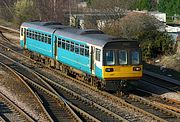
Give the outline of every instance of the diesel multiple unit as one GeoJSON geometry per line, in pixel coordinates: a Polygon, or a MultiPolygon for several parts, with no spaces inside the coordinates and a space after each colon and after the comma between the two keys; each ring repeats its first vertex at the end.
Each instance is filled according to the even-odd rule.
{"type": "Polygon", "coordinates": [[[134,40],[123,38],[118,38],[111,36],[105,34],[101,31],[93,29],[84,29],[84,30],[62,25],[62,24],[55,22],[26,22],[21,25],[20,32],[20,44],[25,50],[26,54],[33,58],[45,63],[60,70],[65,73],[77,78],[85,82],[87,82],[97,87],[108,90],[115,90],[121,85],[122,81],[137,80],[141,78],[142,74],[141,55],[138,42],[134,40]]]}

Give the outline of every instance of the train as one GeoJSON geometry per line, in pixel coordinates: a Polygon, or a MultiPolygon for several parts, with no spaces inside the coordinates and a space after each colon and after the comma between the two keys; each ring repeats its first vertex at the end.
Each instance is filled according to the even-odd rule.
{"type": "Polygon", "coordinates": [[[29,56],[34,59],[44,63],[52,67],[56,68],[62,72],[89,84],[100,89],[114,91],[118,90],[128,82],[133,81],[138,81],[142,76],[142,67],[143,69],[142,60],[142,56],[138,41],[131,39],[112,36],[108,35],[97,29],[79,29],[64,25],[58,22],[44,22],[36,21],[34,22],[23,22],[20,27],[20,45],[24,50],[25,54],[29,56]]]}

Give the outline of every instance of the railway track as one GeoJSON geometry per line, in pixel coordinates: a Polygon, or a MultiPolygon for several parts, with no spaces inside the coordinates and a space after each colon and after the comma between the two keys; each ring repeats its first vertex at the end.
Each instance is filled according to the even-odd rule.
{"type": "MultiPolygon", "coordinates": [[[[70,101],[77,104],[75,105],[79,107],[79,108],[83,108],[84,110],[82,111],[86,111],[91,114],[92,114],[102,121],[108,120],[111,121],[126,121],[126,120],[119,116],[98,105],[88,100],[83,100],[86,98],[80,97],[81,96],[74,93],[72,95],[72,92],[71,91],[66,89],[66,95],[65,92],[62,92],[62,87],[60,91],[59,89],[59,94],[63,94],[63,96],[70,97],[67,99],[70,101]],[[70,92],[71,92],[71,93],[67,93],[70,92]],[[67,95],[69,94],[69,96],[67,95]],[[77,97],[78,95],[78,99],[77,97]],[[88,105],[90,106],[87,106],[88,105]],[[94,113],[95,112],[97,113],[94,113]]],[[[43,85],[41,86],[46,87],[49,85],[41,79],[35,74],[27,68],[24,66],[20,66],[22,67],[15,65],[15,62],[13,62],[13,67],[11,62],[11,64],[10,64],[12,68],[25,76],[30,79],[37,83],[43,85]]],[[[55,93],[55,90],[54,92],[53,88],[48,87],[47,89],[50,91],[55,93]]],[[[82,114],[84,112],[78,112],[82,114]]],[[[87,118],[91,118],[93,117],[89,117],[87,118]]],[[[35,91],[38,92],[38,90],[35,91]]],[[[84,115],[87,116],[87,115],[88,114],[84,115]]],[[[2,54],[1,55],[2,57],[2,54]]],[[[5,59],[5,56],[4,57],[5,59]]]]}
{"type": "Polygon", "coordinates": [[[143,78],[142,80],[151,84],[153,84],[160,87],[167,89],[170,91],[175,92],[179,94],[180,94],[180,83],[178,81],[174,82],[168,82],[167,80],[163,80],[163,79],[151,76],[146,74],[143,78]]]}
{"type": "Polygon", "coordinates": [[[26,77],[21,74],[19,74],[31,87],[37,94],[41,100],[46,109],[50,115],[53,119],[53,121],[59,122],[57,121],[65,122],[69,121],[76,122],[76,121],[80,122],[82,121],[71,108],[69,105],[66,100],[64,100],[61,96],[61,98],[57,96],[52,92],[47,89],[36,83],[30,79],[26,77]]]}
{"type": "MultiPolygon", "coordinates": [[[[53,95],[53,98],[51,94],[51,96],[49,96],[50,92],[49,94],[50,91],[48,91],[49,89],[42,90],[43,88],[43,87],[36,83],[35,87],[32,87],[32,84],[31,86],[34,92],[34,93],[38,93],[35,95],[38,95],[40,99],[41,103],[43,103],[43,105],[41,106],[45,107],[45,108],[47,112],[46,114],[51,115],[48,117],[53,118],[49,121],[80,121],[80,120],[76,115],[71,109],[67,103],[65,103],[65,101],[58,99],[58,101],[56,96],[56,99],[53,95]]],[[[27,77],[25,79],[25,76],[31,76],[30,77],[33,79],[37,78],[36,79],[36,80],[41,79],[35,77],[32,72],[29,72],[25,70],[20,69],[23,67],[19,67],[16,63],[16,62],[10,59],[5,56],[4,59],[4,63],[5,63],[11,67],[11,68],[17,72],[22,73],[21,76],[27,83],[27,80],[32,82],[36,82],[37,81],[32,81],[31,79],[27,77]],[[23,77],[24,73],[26,75],[24,76],[23,77]]],[[[2,59],[2,55],[1,53],[0,59],[2,59]]],[[[48,87],[46,86],[44,85],[44,87],[48,87]]],[[[23,68],[25,68],[24,66],[23,68]]],[[[42,83],[41,84],[42,86],[42,83]]]]}
{"type": "MultiPolygon", "coordinates": [[[[119,99],[119,98],[116,97],[112,95],[107,94],[109,95],[106,94],[108,93],[102,92],[100,94],[105,96],[107,99],[112,100],[115,102],[116,102],[122,105],[127,107],[127,106],[131,108],[132,109],[134,109],[134,111],[142,112],[144,114],[148,116],[151,116],[154,120],[163,121],[167,121],[164,119],[159,118],[161,117],[154,116],[148,113],[149,112],[145,112],[141,109],[137,109],[135,106],[134,108],[130,105],[122,102],[124,102],[124,101],[119,99]]],[[[86,86],[84,83],[83,85],[90,88],[91,89],[92,89],[97,92],[99,93],[100,91],[99,90],[95,90],[95,89],[90,87],[91,86],[86,86]]],[[[59,73],[60,72],[56,73],[59,74],[59,73]]],[[[58,88],[53,88],[56,89],[58,88]]],[[[68,77],[67,75],[66,77],[68,77]]],[[[77,80],[76,82],[78,82],[77,80]]],[[[81,82],[80,84],[82,84],[81,82]]]]}
{"type": "Polygon", "coordinates": [[[173,111],[177,113],[180,113],[180,104],[179,102],[170,100],[162,97],[162,96],[155,94],[151,92],[146,91],[142,89],[137,89],[133,92],[135,92],[135,95],[143,97],[146,99],[147,99],[152,102],[156,104],[158,104],[158,105],[173,111]]]}
{"type": "MultiPolygon", "coordinates": [[[[0,112],[1,120],[4,121],[20,121],[24,122],[22,121],[27,122],[25,121],[33,122],[36,120],[31,117],[33,116],[31,116],[17,105],[18,104],[14,102],[9,98],[4,93],[0,92],[0,100],[2,103],[0,105],[0,112]]],[[[5,65],[1,63],[0,64],[2,69],[0,70],[5,69],[7,73],[8,71],[9,73],[10,74],[15,76],[12,76],[16,78],[20,80],[22,80],[18,78],[20,77],[17,77],[17,74],[10,69],[10,68],[5,65]]],[[[3,80],[2,78],[1,80],[3,80]]]]}
{"type": "Polygon", "coordinates": [[[13,102],[6,96],[2,93],[0,91],[0,101],[3,101],[3,104],[1,105],[0,116],[0,121],[5,122],[9,121],[10,122],[16,121],[25,122],[35,122],[35,120],[26,113],[13,102]]]}
{"type": "Polygon", "coordinates": [[[140,96],[145,96],[150,94],[147,94],[147,92],[140,90],[137,89],[133,91],[134,94],[131,93],[126,95],[122,95],[118,96],[120,97],[126,101],[127,102],[131,104],[148,112],[154,115],[160,117],[158,118],[162,118],[162,119],[167,121],[170,122],[180,121],[180,116],[179,109],[173,109],[173,110],[169,108],[173,108],[173,107],[166,105],[168,104],[163,103],[164,101],[162,100],[157,102],[153,101],[154,99],[154,97],[150,97],[144,98],[146,97],[142,97],[140,96]]]}

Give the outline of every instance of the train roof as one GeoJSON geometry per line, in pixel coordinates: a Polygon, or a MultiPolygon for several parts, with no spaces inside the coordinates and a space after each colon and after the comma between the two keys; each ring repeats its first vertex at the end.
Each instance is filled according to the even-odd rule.
{"type": "Polygon", "coordinates": [[[62,23],[54,22],[42,22],[36,21],[38,22],[26,22],[22,23],[21,27],[22,26],[23,26],[35,29],[40,30],[51,33],[53,33],[56,29],[60,28],[64,28],[68,27],[61,24],[62,23]]]}
{"type": "Polygon", "coordinates": [[[131,41],[136,41],[134,40],[124,38],[120,38],[118,37],[112,36],[105,34],[101,31],[96,29],[83,29],[69,28],[65,28],[63,29],[57,29],[55,32],[56,35],[61,35],[61,36],[76,40],[82,41],[87,43],[103,47],[108,43],[110,42],[114,42],[131,41]]]}
{"type": "Polygon", "coordinates": [[[61,23],[53,22],[25,22],[21,25],[23,26],[32,28],[40,30],[51,33],[55,32],[56,35],[59,35],[64,37],[67,38],[75,40],[84,42],[95,45],[103,47],[108,43],[111,42],[115,42],[130,41],[134,41],[134,40],[123,38],[119,38],[105,34],[101,31],[96,29],[80,29],[74,28],[67,26],[62,25],[61,23]]]}

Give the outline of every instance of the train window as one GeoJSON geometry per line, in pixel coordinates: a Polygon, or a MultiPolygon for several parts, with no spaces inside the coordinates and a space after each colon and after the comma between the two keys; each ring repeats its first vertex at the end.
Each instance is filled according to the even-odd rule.
{"type": "Polygon", "coordinates": [[[44,34],[42,34],[41,41],[44,42],[44,34]]]}
{"type": "Polygon", "coordinates": [[[24,32],[22,31],[25,29],[21,28],[21,35],[22,37],[24,32]]]}
{"type": "Polygon", "coordinates": [[[37,33],[37,40],[40,41],[40,33],[37,33]]]}
{"type": "Polygon", "coordinates": [[[133,51],[132,53],[131,51],[132,64],[139,64],[140,60],[139,62],[139,52],[137,51],[133,51]]]}
{"type": "Polygon", "coordinates": [[[61,41],[58,41],[58,47],[61,48],[61,41]]]}
{"type": "Polygon", "coordinates": [[[101,50],[96,48],[96,60],[99,61],[100,61],[101,50]]]}
{"type": "Polygon", "coordinates": [[[85,46],[85,56],[88,57],[89,57],[89,46],[85,46]]]}
{"type": "Polygon", "coordinates": [[[29,30],[27,30],[27,36],[29,39],[29,30]]]}
{"type": "Polygon", "coordinates": [[[51,44],[51,36],[49,34],[48,39],[48,44],[51,44]]]}
{"type": "MultiPolygon", "coordinates": [[[[61,48],[61,40],[62,39],[58,38],[58,47],[61,48]]],[[[56,36],[56,38],[57,38],[57,37],[56,36]]]]}
{"type": "Polygon", "coordinates": [[[74,42],[71,42],[71,44],[70,51],[73,52],[74,52],[74,42]]]}
{"type": "Polygon", "coordinates": [[[66,41],[66,50],[70,50],[70,42],[68,41],[66,41]]]}
{"type": "Polygon", "coordinates": [[[35,40],[37,40],[37,32],[35,32],[35,40]]]}
{"type": "Polygon", "coordinates": [[[34,35],[35,37],[34,32],[33,30],[32,32],[32,36],[31,34],[32,38],[33,39],[34,39],[34,35]]]}
{"type": "Polygon", "coordinates": [[[127,64],[127,51],[125,50],[120,50],[119,53],[119,64],[123,65],[126,64],[127,64]]]}
{"type": "Polygon", "coordinates": [[[109,50],[107,51],[106,52],[106,65],[114,65],[115,63],[115,54],[113,50],[109,50]]]}
{"type": "Polygon", "coordinates": [[[42,33],[40,33],[40,37],[39,35],[40,38],[39,41],[42,41],[42,33]]]}
{"type": "Polygon", "coordinates": [[[84,51],[85,53],[84,49],[84,45],[80,45],[80,55],[84,55],[84,51]]]}
{"type": "Polygon", "coordinates": [[[30,39],[32,35],[30,29],[29,32],[29,37],[30,39]]]}
{"type": "Polygon", "coordinates": [[[79,44],[75,43],[75,53],[78,54],[79,54],[79,44]]]}
{"type": "Polygon", "coordinates": [[[65,49],[65,40],[62,39],[62,48],[65,49]]]}
{"type": "Polygon", "coordinates": [[[45,34],[44,41],[44,42],[48,44],[48,35],[45,34]]]}

